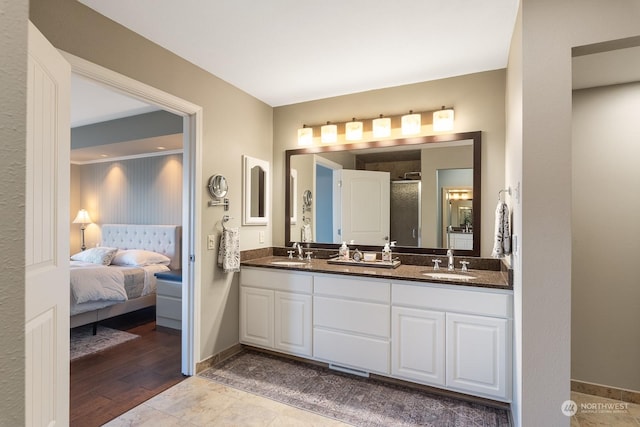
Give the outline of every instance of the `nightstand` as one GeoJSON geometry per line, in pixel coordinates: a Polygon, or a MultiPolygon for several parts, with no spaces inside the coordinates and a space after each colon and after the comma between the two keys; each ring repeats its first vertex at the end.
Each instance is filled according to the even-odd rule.
{"type": "Polygon", "coordinates": [[[157,279],[156,302],[156,325],[163,327],[180,330],[181,329],[182,309],[182,281],[181,270],[172,270],[172,271],[157,273],[155,275],[157,279]]]}

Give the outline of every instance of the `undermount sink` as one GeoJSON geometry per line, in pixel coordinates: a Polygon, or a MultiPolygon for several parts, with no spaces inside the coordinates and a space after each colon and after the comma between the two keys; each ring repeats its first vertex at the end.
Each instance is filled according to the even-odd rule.
{"type": "Polygon", "coordinates": [[[271,264],[274,265],[287,266],[291,267],[298,266],[303,266],[307,264],[305,262],[297,261],[272,261],[271,264]]]}
{"type": "Polygon", "coordinates": [[[462,280],[469,280],[477,278],[474,276],[465,275],[452,273],[423,273],[423,275],[431,277],[435,279],[439,279],[462,280]]]}

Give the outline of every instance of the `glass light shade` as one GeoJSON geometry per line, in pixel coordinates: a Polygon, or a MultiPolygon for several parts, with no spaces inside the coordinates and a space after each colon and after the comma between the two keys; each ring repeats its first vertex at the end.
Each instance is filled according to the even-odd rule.
{"type": "Polygon", "coordinates": [[[373,135],[375,138],[387,137],[391,135],[391,118],[386,118],[381,117],[372,121],[373,135]]]}
{"type": "Polygon", "coordinates": [[[449,131],[453,129],[454,125],[454,109],[444,109],[433,112],[433,131],[449,131]]]}
{"type": "Polygon", "coordinates": [[[321,127],[321,139],[322,143],[335,143],[337,140],[337,125],[331,124],[326,124],[321,127]]]}
{"type": "Polygon", "coordinates": [[[354,121],[348,122],[345,125],[345,139],[350,141],[362,139],[363,135],[363,122],[359,121],[355,121],[355,118],[354,121]]]}
{"type": "Polygon", "coordinates": [[[309,146],[313,144],[313,128],[309,128],[303,126],[303,128],[298,129],[298,145],[301,146],[309,146]]]}
{"type": "Polygon", "coordinates": [[[421,129],[421,114],[417,113],[413,114],[411,110],[409,114],[402,116],[401,121],[402,135],[409,135],[416,134],[420,133],[421,129]]]}
{"type": "Polygon", "coordinates": [[[80,209],[77,214],[74,220],[73,221],[74,224],[88,224],[92,223],[92,221],[89,215],[87,210],[83,209],[80,209]]]}

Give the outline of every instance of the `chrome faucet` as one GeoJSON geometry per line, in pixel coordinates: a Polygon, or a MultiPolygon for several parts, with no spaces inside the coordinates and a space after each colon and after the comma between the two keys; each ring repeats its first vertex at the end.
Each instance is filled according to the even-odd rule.
{"type": "Polygon", "coordinates": [[[299,260],[304,260],[302,245],[300,243],[294,242],[292,246],[293,249],[297,251],[299,260]]]}
{"type": "Polygon", "coordinates": [[[454,260],[453,251],[452,249],[448,249],[447,251],[448,263],[448,271],[454,271],[454,260]]]}

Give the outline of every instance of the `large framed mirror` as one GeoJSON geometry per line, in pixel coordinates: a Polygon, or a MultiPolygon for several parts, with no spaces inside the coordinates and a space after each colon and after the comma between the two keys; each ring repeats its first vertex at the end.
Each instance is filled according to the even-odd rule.
{"type": "MultiPolygon", "coordinates": [[[[363,250],[379,250],[386,241],[395,242],[396,252],[431,254],[444,254],[448,248],[453,248],[458,255],[479,256],[481,236],[481,131],[469,132],[328,146],[316,146],[285,151],[285,171],[296,170],[297,191],[311,190],[315,196],[311,212],[306,213],[307,237],[311,236],[310,247],[337,248],[343,240],[363,250]]],[[[293,215],[285,215],[285,242],[289,246],[301,236],[300,224],[292,224],[293,215]]],[[[291,179],[285,179],[285,212],[292,212],[294,199],[302,200],[303,195],[292,195],[291,179]]]]}

